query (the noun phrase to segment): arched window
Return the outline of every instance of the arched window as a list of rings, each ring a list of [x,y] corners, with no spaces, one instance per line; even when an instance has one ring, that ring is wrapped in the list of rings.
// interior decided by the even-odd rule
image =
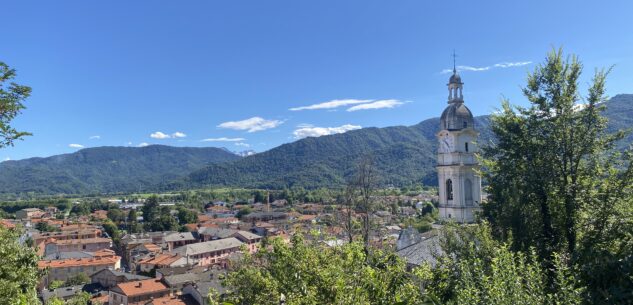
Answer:
[[[469,147],[468,142],[465,142],[465,152],[469,152]]]
[[[451,179],[448,179],[446,182],[446,194],[447,200],[453,200],[453,188]]]
[[[467,128],[468,126],[467,121],[463,121],[463,128]]]
[[[467,203],[472,204],[473,197],[472,192],[472,183],[470,179],[466,179],[464,182],[464,185],[465,199]]]

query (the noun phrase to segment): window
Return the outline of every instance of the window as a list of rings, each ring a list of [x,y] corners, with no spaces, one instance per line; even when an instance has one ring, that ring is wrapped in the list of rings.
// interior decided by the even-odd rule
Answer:
[[[465,199],[467,203],[472,204],[473,197],[472,192],[472,183],[470,179],[466,179],[464,183],[464,185]]]
[[[465,152],[469,152],[469,145],[468,144],[470,143],[466,142],[465,145]]]
[[[468,126],[467,121],[464,121],[463,124],[463,128],[467,128]]]
[[[453,190],[451,178],[446,181],[446,194],[447,200],[453,200]]]

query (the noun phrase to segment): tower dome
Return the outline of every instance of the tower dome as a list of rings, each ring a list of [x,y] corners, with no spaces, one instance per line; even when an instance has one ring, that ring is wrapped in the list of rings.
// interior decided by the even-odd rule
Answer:
[[[463,83],[460,76],[454,67],[453,73],[449,79],[449,83],[447,84],[449,92],[448,101],[449,104],[442,114],[440,120],[440,129],[453,130],[458,130],[468,128],[474,128],[474,120],[471,111],[464,105],[463,94]]]
[[[443,112],[440,118],[440,128],[448,130],[458,130],[466,128],[474,128],[474,121],[473,116],[470,110],[463,103],[451,103]]]
[[[454,70],[452,75],[451,76],[449,80],[449,84],[463,84],[461,80],[461,78],[459,74]]]

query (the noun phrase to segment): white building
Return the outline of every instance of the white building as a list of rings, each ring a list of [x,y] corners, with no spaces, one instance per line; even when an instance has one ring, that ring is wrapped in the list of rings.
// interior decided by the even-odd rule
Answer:
[[[478,150],[476,143],[479,133],[475,129],[473,116],[471,112],[464,104],[462,91],[463,84],[459,75],[454,69],[448,85],[448,105],[442,114],[440,120],[440,130],[436,135],[439,142],[438,159],[439,211],[441,219],[452,219],[458,222],[463,223],[474,221],[475,215],[480,209],[481,197],[481,178],[476,172],[479,166],[475,154]]]

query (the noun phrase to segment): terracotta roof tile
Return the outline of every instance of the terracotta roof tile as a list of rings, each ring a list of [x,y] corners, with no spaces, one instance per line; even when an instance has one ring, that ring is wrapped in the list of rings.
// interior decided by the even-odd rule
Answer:
[[[85,266],[114,265],[121,260],[119,256],[115,256],[113,257],[102,257],[84,258],[74,259],[52,260],[42,260],[38,261],[38,268],[43,269],[48,267],[53,268],[61,268],[72,267]]]
[[[134,281],[123,283],[119,283],[113,290],[113,291],[121,293],[127,297],[159,292],[168,290],[167,286],[159,280],[155,279],[146,279],[148,280]]]

